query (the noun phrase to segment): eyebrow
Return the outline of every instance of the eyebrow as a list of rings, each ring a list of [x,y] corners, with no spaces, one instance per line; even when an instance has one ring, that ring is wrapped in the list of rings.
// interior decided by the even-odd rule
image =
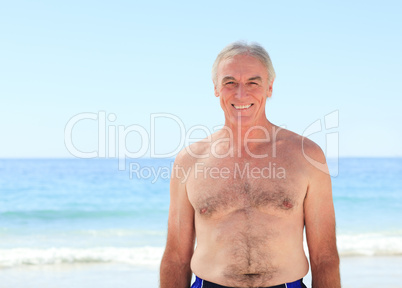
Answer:
[[[222,79],[222,83],[223,83],[229,80],[236,80],[234,77],[230,76],[226,76]]]
[[[262,78],[259,76],[254,76],[256,77],[252,77],[247,80],[250,81],[255,81],[256,80],[262,82]]]
[[[246,81],[258,81],[262,82],[262,78],[259,76],[255,76],[250,78]],[[222,83],[223,83],[230,80],[235,80],[236,82],[236,79],[232,76],[226,76],[222,79]]]

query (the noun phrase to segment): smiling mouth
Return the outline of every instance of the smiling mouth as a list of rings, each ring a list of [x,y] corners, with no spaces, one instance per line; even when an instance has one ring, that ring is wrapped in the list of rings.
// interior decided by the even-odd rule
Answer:
[[[252,102],[251,104],[243,105],[238,105],[232,104],[233,107],[237,110],[245,110],[249,108],[254,105]]]

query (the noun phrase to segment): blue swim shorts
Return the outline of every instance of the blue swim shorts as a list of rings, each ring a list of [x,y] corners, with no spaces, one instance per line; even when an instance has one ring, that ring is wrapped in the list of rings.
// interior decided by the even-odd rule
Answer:
[[[195,281],[191,287],[192,288],[232,288],[234,287],[230,287],[224,286],[207,281],[200,278],[196,276],[196,277]],[[263,287],[266,288],[306,288],[306,287],[303,282],[303,278],[294,282],[281,284],[281,285],[272,286],[268,287]]]

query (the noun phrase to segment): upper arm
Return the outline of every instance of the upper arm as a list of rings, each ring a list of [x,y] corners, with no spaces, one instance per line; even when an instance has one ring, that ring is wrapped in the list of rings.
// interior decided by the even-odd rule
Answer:
[[[183,156],[179,154],[175,161],[170,184],[170,203],[168,223],[168,233],[165,254],[169,254],[172,260],[178,261],[182,264],[189,264],[193,253],[195,239],[194,216],[194,210],[188,198],[186,188],[186,182],[181,169],[175,169],[175,167],[186,169],[188,169]]]
[[[331,180],[325,158],[324,154],[318,146],[314,144],[309,150],[312,158],[324,165],[314,166],[310,164],[309,181],[307,193],[304,204],[304,212],[306,232],[307,241],[312,265],[324,262],[338,259],[338,254],[336,245],[335,224],[335,215],[332,194]]]

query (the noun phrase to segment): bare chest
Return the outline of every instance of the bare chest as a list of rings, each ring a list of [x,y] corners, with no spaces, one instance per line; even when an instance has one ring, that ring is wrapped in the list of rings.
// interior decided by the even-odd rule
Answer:
[[[303,178],[299,174],[274,163],[267,165],[257,165],[249,163],[225,165],[216,163],[215,165],[205,166],[194,170],[192,177],[188,183],[188,192],[189,198],[197,214],[206,218],[223,216],[236,211],[249,211],[258,210],[262,212],[271,214],[286,213],[291,213],[301,207],[305,196],[306,187],[306,183]]]

